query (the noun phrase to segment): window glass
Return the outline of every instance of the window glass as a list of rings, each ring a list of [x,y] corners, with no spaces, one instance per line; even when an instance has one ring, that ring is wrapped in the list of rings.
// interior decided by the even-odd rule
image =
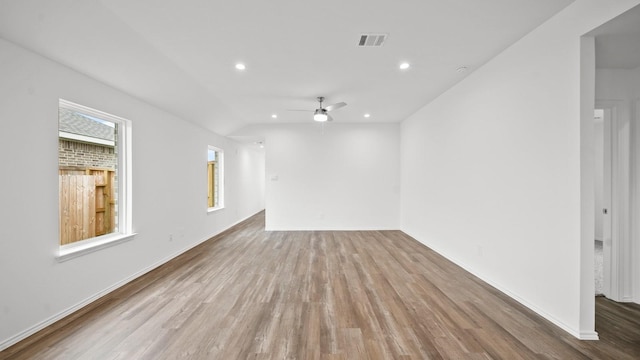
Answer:
[[[207,172],[208,208],[211,209],[215,209],[224,207],[223,197],[224,193],[223,188],[223,151],[220,149],[209,145],[208,152]]]
[[[126,176],[125,172],[126,132],[128,121],[90,108],[60,100],[58,116],[59,202],[59,243],[61,247],[112,234],[120,234],[130,232],[126,219],[127,207],[120,202],[126,201]]]

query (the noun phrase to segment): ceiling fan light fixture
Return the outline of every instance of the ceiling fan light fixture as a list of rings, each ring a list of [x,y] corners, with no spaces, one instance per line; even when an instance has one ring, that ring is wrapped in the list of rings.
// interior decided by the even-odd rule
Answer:
[[[328,115],[327,115],[325,110],[321,109],[316,109],[313,116],[314,121],[320,122],[324,122],[328,120]]]

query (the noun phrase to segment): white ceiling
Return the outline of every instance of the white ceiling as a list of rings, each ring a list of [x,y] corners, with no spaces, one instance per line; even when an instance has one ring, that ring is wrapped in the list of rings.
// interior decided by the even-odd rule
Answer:
[[[332,114],[336,122],[399,122],[433,99],[574,0],[405,0],[401,1],[359,0],[304,1],[300,0],[101,0],[0,0],[0,36],[37,52],[177,115],[224,135],[249,124],[265,124],[281,122],[311,122],[311,113],[285,111],[289,109],[316,109],[315,96],[325,96],[328,104],[343,101],[350,104]],[[360,33],[389,33],[388,41],[380,48],[357,48]],[[242,61],[248,69],[240,73],[234,69],[234,63]],[[397,67],[401,61],[411,62],[410,70],[400,71]],[[455,70],[463,65],[469,70],[461,73]],[[371,113],[369,120],[362,116]]]

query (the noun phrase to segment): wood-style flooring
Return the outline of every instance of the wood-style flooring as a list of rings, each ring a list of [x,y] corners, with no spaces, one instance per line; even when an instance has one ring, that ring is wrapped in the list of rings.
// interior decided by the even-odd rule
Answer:
[[[351,231],[264,232],[264,213],[260,213],[226,232],[202,244],[40,332],[0,353],[1,359],[350,359],[640,359],[640,307],[619,305],[602,298],[597,299],[597,327],[601,341],[580,341],[560,329],[400,231]]]

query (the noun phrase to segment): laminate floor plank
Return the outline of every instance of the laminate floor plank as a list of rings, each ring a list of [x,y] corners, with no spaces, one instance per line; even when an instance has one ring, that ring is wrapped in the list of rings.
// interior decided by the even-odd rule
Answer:
[[[106,359],[113,360],[146,359],[315,359],[320,360],[395,359],[640,359],[640,306],[616,303],[601,297],[596,299],[596,325],[601,341],[579,341],[541,317],[400,231],[319,231],[265,232],[263,212],[213,238],[0,353],[0,359]]]

